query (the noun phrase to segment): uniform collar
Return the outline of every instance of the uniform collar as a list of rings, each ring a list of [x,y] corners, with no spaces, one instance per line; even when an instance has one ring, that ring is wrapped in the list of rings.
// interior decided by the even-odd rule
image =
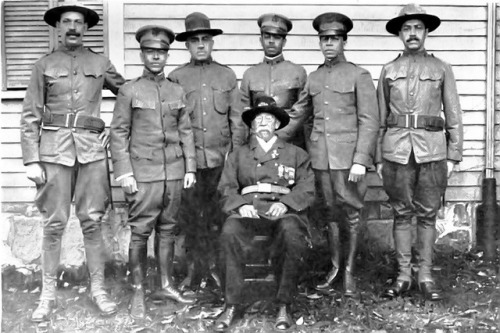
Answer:
[[[142,77],[152,81],[154,81],[158,83],[164,81],[165,79],[164,71],[158,74],[155,74],[151,72],[146,68],[144,68]]]
[[[345,54],[339,54],[338,56],[331,60],[327,59],[325,59],[324,66],[327,67],[332,67],[338,63],[347,61],[344,55]]]
[[[213,60],[210,56],[208,59],[200,61],[198,60],[192,59],[190,60],[190,64],[194,66],[203,66],[210,65],[213,61]]]
[[[82,53],[84,49],[83,45],[78,46],[73,48],[69,48],[66,46],[62,44],[61,43],[57,50],[58,51],[59,51],[70,54],[75,54]]]
[[[284,61],[285,60],[283,55],[281,52],[281,54],[271,58],[266,56],[264,56],[264,58],[263,62],[270,65],[275,65]]]
[[[424,49],[416,52],[409,52],[405,50],[403,53],[403,56],[410,57],[410,56],[419,57],[425,57],[429,56],[428,52]]]

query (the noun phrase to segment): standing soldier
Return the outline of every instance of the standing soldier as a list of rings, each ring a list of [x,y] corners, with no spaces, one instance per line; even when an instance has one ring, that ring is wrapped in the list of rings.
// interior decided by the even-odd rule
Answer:
[[[307,77],[305,69],[301,66],[285,60],[282,52],[287,40],[286,37],[288,33],[292,28],[292,23],[286,16],[271,13],[260,16],[258,20],[258,24],[261,30],[260,42],[264,51],[264,58],[263,62],[247,69],[244,74],[241,84],[242,100],[245,108],[255,107],[255,99],[260,95],[270,96],[274,98],[278,106],[284,108],[290,116],[290,122],[288,126],[277,133],[278,136],[288,142],[305,149],[305,142],[303,124],[303,119],[297,117],[290,112],[293,104],[298,100],[299,94],[305,84]]]
[[[220,282],[215,269],[215,261],[217,254],[218,233],[222,217],[219,209],[217,187],[227,153],[245,142],[246,129],[241,120],[241,103],[235,73],[228,67],[220,64],[213,60],[211,55],[214,43],[213,37],[223,33],[221,29],[211,29],[209,18],[201,13],[195,12],[188,15],[185,20],[186,31],[177,35],[175,40],[184,42],[191,56],[190,62],[170,72],[169,78],[183,87],[187,95],[187,100],[190,110],[190,117],[193,128],[196,149],[197,171],[196,177],[198,181],[195,187],[184,192],[183,216],[186,220],[186,247],[188,251],[188,274],[181,287],[190,286],[196,271],[202,275],[210,274],[220,287]]]
[[[417,220],[418,258],[418,287],[428,300],[437,300],[442,298],[441,291],[437,286],[431,274],[436,215],[447,185],[447,178],[451,175],[455,163],[462,160],[462,116],[454,76],[450,65],[426,52],[424,45],[428,33],[434,31],[440,24],[440,19],[436,16],[427,14],[421,7],[411,4],[404,7],[398,16],[387,23],[386,28],[389,33],[399,36],[404,45],[404,52],[393,61],[385,65],[382,70],[378,86],[378,93],[381,127],[377,152],[377,172],[382,180],[394,213],[394,235],[399,271],[397,279],[384,293],[386,297],[394,297],[409,290],[412,286],[411,265],[411,221],[414,216]],[[440,116],[444,112],[444,119]]]
[[[104,261],[102,255],[101,221],[106,209],[109,194],[105,156],[110,134],[100,116],[100,105],[104,86],[116,94],[124,80],[107,58],[84,48],[82,39],[86,31],[98,23],[99,15],[92,10],[78,5],[65,5],[49,9],[44,16],[45,22],[59,30],[61,46],[35,63],[24,101],[21,123],[21,142],[27,177],[38,186],[35,202],[42,215],[43,223],[42,262],[43,285],[39,305],[32,315],[32,320],[36,322],[46,321],[55,307],[57,271],[61,249],[61,239],[69,217],[71,202],[74,194],[77,215],[83,231],[86,256],[90,276],[91,298],[103,314],[111,314],[117,311],[116,304],[110,300],[104,288]]]
[[[135,319],[144,318],[146,313],[143,285],[146,272],[147,252],[147,239],[155,229],[155,255],[161,279],[161,289],[154,294],[161,299],[172,299],[180,303],[191,304],[195,300],[185,298],[173,284],[173,266],[175,238],[179,231],[178,214],[181,203],[181,191],[194,185],[196,168],[194,141],[188,111],[185,106],[185,95],[182,87],[165,78],[163,70],[167,60],[170,45],[174,40],[174,33],[168,28],[150,25],[140,28],[135,36],[141,47],[141,59],[144,64],[143,75],[122,86],[117,97],[111,127],[111,148],[115,175],[125,193],[125,198],[129,206],[128,224],[131,228],[131,238],[129,250],[129,264],[134,290],[130,306],[130,316]]]
[[[366,169],[373,164],[373,159],[379,126],[379,114],[377,106],[376,93],[371,76],[367,70],[345,60],[344,49],[347,39],[347,34],[353,27],[352,21],[345,15],[338,13],[324,13],[313,20],[313,28],[319,32],[320,46],[326,60],[315,72],[311,73],[295,107],[298,114],[307,113],[312,103],[313,123],[309,150],[313,168],[323,196],[326,209],[325,220],[328,224],[328,238],[330,249],[332,268],[323,284],[318,285],[317,288],[328,288],[339,275],[341,256],[341,239],[348,239],[348,249],[344,267],[344,292],[346,296],[353,296],[357,290],[353,274],[357,246],[360,212],[364,205],[364,198],[367,188],[365,180]],[[340,225],[344,214],[347,221],[347,237],[340,237]]]

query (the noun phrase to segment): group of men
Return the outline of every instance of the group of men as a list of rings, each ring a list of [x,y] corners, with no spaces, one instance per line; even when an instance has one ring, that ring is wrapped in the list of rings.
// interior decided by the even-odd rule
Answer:
[[[246,70],[239,88],[234,71],[211,58],[215,37],[223,31],[212,28],[206,15],[196,12],[185,17],[185,31],[176,35],[167,27],[155,25],[141,27],[135,34],[144,68],[141,76],[126,83],[108,59],[83,47],[83,34],[100,21],[96,12],[80,5],[63,5],[46,11],[44,21],[60,30],[61,46],[35,63],[24,103],[21,127],[23,158],[28,178],[37,184],[36,204],[43,218],[42,268],[43,286],[40,301],[31,318],[36,322],[47,320],[56,305],[56,276],[61,248],[61,237],[68,220],[73,197],[84,236],[92,299],[102,314],[114,314],[118,307],[105,291],[100,224],[108,203],[107,146],[110,141],[114,175],[124,191],[129,210],[128,223],[131,229],[129,261],[133,292],[130,303],[130,315],[136,319],[144,318],[148,309],[143,288],[148,238],[155,231],[155,256],[161,282],[150,298],[193,304],[196,300],[184,295],[181,288],[192,285],[195,276],[209,276],[224,287],[225,310],[215,324],[215,331],[225,331],[242,312],[245,262],[252,250],[254,236],[264,232],[272,236],[271,256],[277,283],[277,330],[292,327],[290,311],[310,238],[307,213],[319,191],[325,210],[323,216],[329,244],[331,269],[317,288],[329,288],[337,279],[343,280],[343,292],[348,298],[357,294],[354,271],[361,212],[367,187],[365,177],[368,167],[375,165],[394,211],[394,236],[399,270],[396,280],[382,293],[389,298],[401,295],[415,286],[431,301],[443,298],[431,274],[436,215],[454,164],[461,160],[463,136],[459,100],[451,67],[424,50],[426,35],[438,27],[441,20],[415,5],[407,5],[386,26],[387,31],[401,38],[405,52],[383,67],[376,91],[370,72],[346,60],[343,51],[354,22],[342,13],[327,12],[312,20],[326,61],[308,76],[304,68],[285,59],[282,52],[293,23],[281,14],[263,14],[258,20],[264,61]],[[182,227],[186,235],[188,270],[186,279],[176,286],[173,275],[174,243]],[[184,42],[192,58],[165,77],[164,70],[172,42]],[[107,87],[117,95],[110,131],[100,118],[101,88]],[[411,220],[417,218],[418,272],[415,277],[412,262]],[[215,268],[220,267],[222,282]]]

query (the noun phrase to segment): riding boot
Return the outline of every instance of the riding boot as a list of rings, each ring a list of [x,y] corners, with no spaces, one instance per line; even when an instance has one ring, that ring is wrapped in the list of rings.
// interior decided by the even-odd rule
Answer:
[[[173,237],[163,238],[160,235],[158,243],[155,243],[155,254],[157,262],[158,271],[160,272],[161,282],[161,289],[153,293],[152,299],[164,301],[167,299],[171,299],[184,304],[193,304],[196,300],[182,296],[181,292],[174,286],[173,279],[174,241],[176,240]]]
[[[399,216],[394,218],[394,240],[396,252],[396,257],[398,265],[398,276],[395,282],[384,291],[383,296],[392,298],[410,290],[412,285],[411,270],[411,260],[412,256],[411,247],[412,249],[411,217]]]
[[[42,249],[41,259],[42,263],[42,290],[39,304],[32,314],[31,320],[35,322],[40,322],[48,320],[50,315],[54,309],[56,305],[55,301],[56,297],[57,267],[58,268],[60,257],[60,242],[59,246],[52,250],[46,250]]]
[[[145,276],[147,259],[147,249],[145,244],[142,246],[138,246],[129,248],[129,268],[132,278],[132,285],[134,292],[130,302],[130,316],[135,319],[144,319],[146,315],[146,305],[143,284]]]
[[[339,229],[337,221],[328,223],[327,235],[330,254],[330,258],[332,265],[331,269],[327,275],[324,282],[316,286],[317,289],[326,289],[330,287],[333,282],[339,275],[341,246],[340,242]]]
[[[91,245],[89,241],[85,242],[85,247],[88,270],[89,270],[92,301],[103,315],[110,315],[117,312],[117,306],[115,302],[111,300],[105,290],[104,281],[104,264],[101,241]]]
[[[359,225],[359,216],[348,220],[348,234],[349,232],[348,253],[345,261],[344,276],[344,296],[349,297],[353,297],[356,293],[356,282],[353,275],[355,268],[355,260],[357,252],[358,235]]]
[[[418,283],[420,291],[424,294],[425,298],[433,301],[442,299],[442,290],[437,285],[431,274],[433,250],[433,246],[435,241],[435,228],[434,221],[427,221],[428,219],[419,218],[417,226],[419,260]]]

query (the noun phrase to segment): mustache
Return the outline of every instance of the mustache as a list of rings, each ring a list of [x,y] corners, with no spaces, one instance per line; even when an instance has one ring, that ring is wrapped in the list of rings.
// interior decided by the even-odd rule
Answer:
[[[418,41],[416,42],[420,41],[420,39],[415,37],[411,37],[407,39],[407,42],[414,41]]]
[[[70,31],[66,33],[66,36],[71,36],[80,37],[81,34],[76,32],[75,32]]]

